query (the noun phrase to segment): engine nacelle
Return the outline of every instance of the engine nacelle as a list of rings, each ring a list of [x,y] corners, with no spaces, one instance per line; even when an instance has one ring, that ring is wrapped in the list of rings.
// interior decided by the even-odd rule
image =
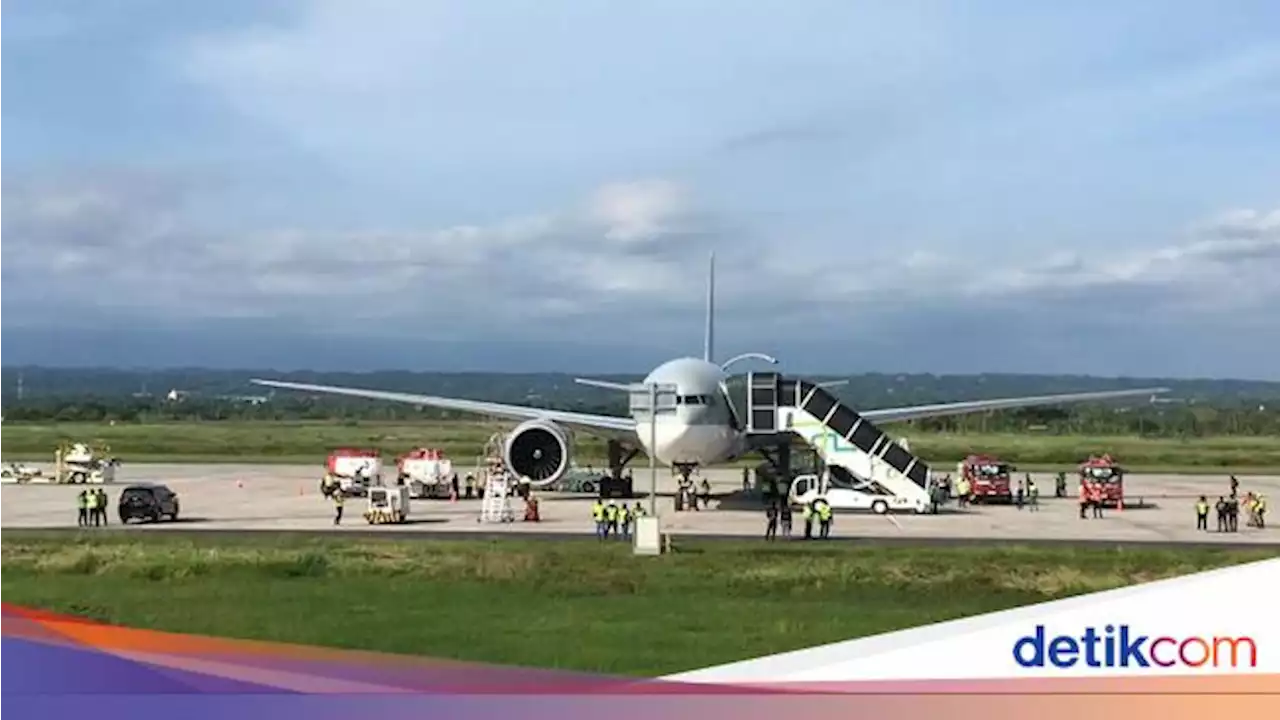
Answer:
[[[508,469],[519,477],[526,477],[534,487],[542,487],[555,483],[567,473],[571,464],[572,443],[570,434],[558,425],[548,420],[534,419],[521,424],[508,434],[503,449],[504,459]]]

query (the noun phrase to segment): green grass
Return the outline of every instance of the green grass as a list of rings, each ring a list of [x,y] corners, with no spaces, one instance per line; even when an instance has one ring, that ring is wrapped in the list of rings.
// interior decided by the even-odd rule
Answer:
[[[675,554],[662,558],[634,558],[624,544],[602,546],[593,541],[399,541],[241,537],[183,538],[163,535],[93,534],[36,535],[5,531],[1,546],[3,600],[141,628],[514,664],[653,676],[991,611],[1274,556],[1275,551],[1049,549],[1020,547],[928,549],[681,542]]]
[[[414,423],[238,422],[227,421],[142,424],[70,423],[60,424],[6,424],[0,437],[0,452],[9,460],[51,460],[53,450],[61,440],[104,440],[122,460],[137,462],[320,462],[331,448],[343,446],[377,447],[392,455],[422,444],[442,448],[454,458],[470,460],[478,455],[489,436],[504,427],[500,424],[462,421]],[[1116,437],[1056,436],[1029,434],[973,434],[955,435],[920,433],[903,429],[914,451],[942,469],[974,451],[992,452],[1030,470],[1049,470],[1072,466],[1092,453],[1109,452],[1134,470],[1192,472],[1269,472],[1280,468],[1280,437],[1237,436],[1183,439]],[[601,441],[580,433],[574,439],[579,463],[603,464],[604,450]]]

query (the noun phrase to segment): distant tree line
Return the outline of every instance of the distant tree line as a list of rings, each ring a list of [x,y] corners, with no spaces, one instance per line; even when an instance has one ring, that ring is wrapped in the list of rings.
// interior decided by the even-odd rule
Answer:
[[[141,423],[196,421],[272,421],[399,422],[475,419],[472,415],[405,404],[287,394],[279,394],[264,402],[213,398],[189,398],[174,402],[162,398],[85,396],[72,398],[51,396],[19,400],[4,398],[4,423],[116,422]],[[1156,437],[1198,437],[1218,435],[1280,435],[1280,403],[1275,404],[1226,407],[1196,404],[1141,404],[1134,406],[1085,405],[1025,409],[914,421],[908,424],[919,431],[963,433],[1033,431],[1044,434],[1130,435]],[[550,400],[538,403],[545,408],[601,414],[625,415],[628,410],[624,399],[596,404]]]

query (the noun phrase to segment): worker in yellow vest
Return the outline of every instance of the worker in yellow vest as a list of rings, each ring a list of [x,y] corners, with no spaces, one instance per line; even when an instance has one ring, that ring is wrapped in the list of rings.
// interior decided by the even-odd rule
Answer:
[[[332,493],[332,499],[335,510],[335,514],[333,523],[335,526],[340,525],[343,515],[345,496],[340,487]]]
[[[820,538],[825,539],[829,538],[833,517],[833,510],[826,500],[820,498],[815,502],[820,528]]]
[[[592,515],[596,528],[596,535],[598,539],[602,539],[606,536],[607,526],[605,520],[605,507],[603,502],[597,498],[594,502],[591,509]]]
[[[1210,509],[1206,496],[1201,495],[1195,505],[1196,519],[1196,529],[1207,532],[1208,530],[1208,517]]]

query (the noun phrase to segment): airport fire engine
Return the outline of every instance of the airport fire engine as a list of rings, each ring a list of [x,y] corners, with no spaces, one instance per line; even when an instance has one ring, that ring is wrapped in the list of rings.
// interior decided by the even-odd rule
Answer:
[[[336,481],[338,486],[345,495],[355,495],[360,496],[366,494],[370,486],[381,485],[381,454],[379,450],[367,449],[339,448],[331,452],[328,457],[326,467],[327,481],[321,486],[331,486],[331,481]]]
[[[1017,468],[992,456],[984,455],[970,455],[960,463],[957,471],[960,476],[967,480],[969,485],[971,502],[976,503],[1003,502],[1012,502],[1011,473]]]
[[[1080,480],[1090,491],[1099,491],[1104,506],[1113,507],[1122,507],[1124,502],[1123,470],[1108,453],[1101,456],[1092,456],[1078,467]]]
[[[397,486],[409,486],[409,493],[411,498],[449,497],[455,472],[452,461],[446,458],[442,450],[426,448],[417,448],[397,458]]]

